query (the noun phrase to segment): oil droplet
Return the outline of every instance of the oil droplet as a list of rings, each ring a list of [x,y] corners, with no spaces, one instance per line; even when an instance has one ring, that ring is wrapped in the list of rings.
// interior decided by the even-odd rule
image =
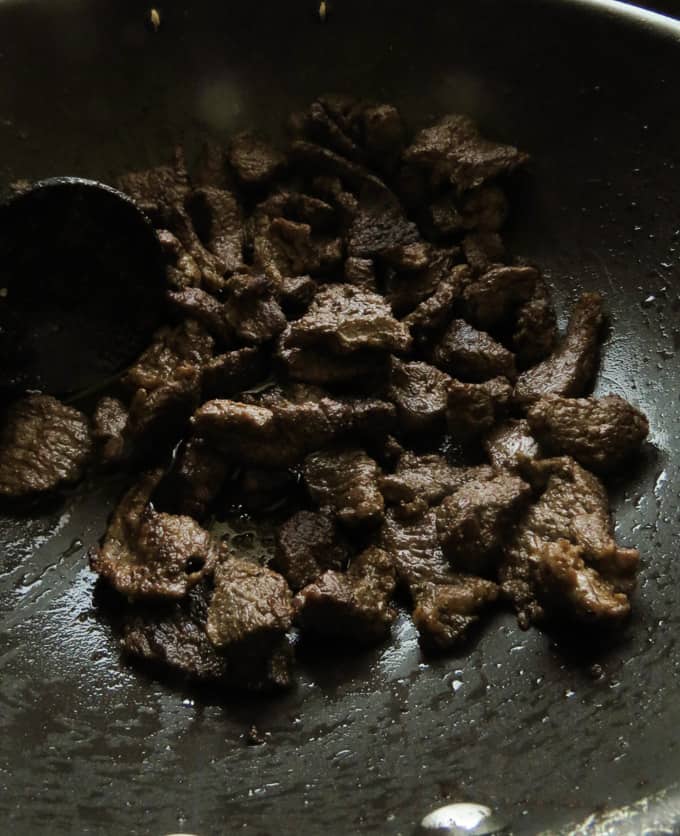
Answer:
[[[454,803],[434,810],[423,818],[420,825],[422,832],[443,832],[452,836],[462,836],[466,834],[473,834],[477,836],[487,836],[503,832],[508,826],[498,818],[488,806],[471,803]]]
[[[454,679],[451,684],[453,691],[456,692],[463,686],[463,682],[462,681],[458,679]]]

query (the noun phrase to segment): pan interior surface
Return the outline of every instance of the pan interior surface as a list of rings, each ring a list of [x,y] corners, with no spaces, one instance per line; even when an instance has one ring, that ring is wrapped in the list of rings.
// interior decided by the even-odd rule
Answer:
[[[122,665],[108,626],[97,618],[84,551],[100,536],[123,481],[113,477],[84,486],[62,501],[0,518],[1,813],[14,833],[224,833],[412,832],[427,812],[456,801],[486,805],[520,833],[567,830],[590,814],[632,803],[666,789],[680,772],[679,709],[673,686],[680,666],[677,551],[680,430],[678,409],[680,328],[680,113],[677,107],[680,27],[616,10],[615,4],[474,0],[412,4],[396,0],[336,0],[321,23],[316,1],[167,4],[156,30],[137,3],[60,1],[0,3],[0,69],[14,83],[0,86],[0,189],[16,179],[78,174],[111,183],[118,172],[165,161],[178,140],[194,150],[205,131],[220,137],[252,124],[276,136],[288,112],[330,89],[377,98],[398,105],[414,128],[446,112],[463,111],[478,119],[485,133],[532,153],[531,175],[512,200],[509,248],[542,266],[562,310],[582,290],[602,290],[612,322],[597,390],[623,395],[648,413],[653,433],[641,461],[612,492],[619,541],[640,547],[643,567],[631,625],[615,647],[574,647],[567,638],[520,631],[511,616],[498,615],[468,651],[436,661],[422,658],[411,622],[401,617],[390,644],[359,656],[348,652],[331,665],[314,656],[304,657],[298,687],[283,698],[243,700],[154,680]],[[268,742],[252,748],[245,740],[253,724]]]

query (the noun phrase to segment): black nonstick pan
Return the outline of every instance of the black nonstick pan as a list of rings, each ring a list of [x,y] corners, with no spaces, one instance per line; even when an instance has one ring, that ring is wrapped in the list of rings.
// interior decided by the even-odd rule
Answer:
[[[5,514],[0,521],[0,811],[4,832],[23,834],[412,833],[426,812],[455,800],[487,804],[518,833],[680,833],[680,731],[679,567],[680,347],[680,24],[612,2],[513,0],[333,0],[322,24],[316,0],[171,3],[159,7],[160,28],[148,24],[150,10],[143,3],[106,0],[0,0],[0,183],[67,174],[112,181],[118,172],[164,160],[178,139],[193,148],[206,130],[218,137],[251,124],[277,134],[287,112],[329,89],[378,97],[399,105],[413,126],[458,109],[476,117],[488,134],[531,151],[532,171],[515,196],[510,248],[543,266],[562,306],[584,288],[604,291],[612,325],[597,391],[618,393],[643,407],[653,430],[641,463],[612,489],[619,540],[642,549],[643,569],[631,625],[615,647],[580,646],[536,631],[520,632],[511,615],[498,615],[467,653],[432,662],[422,658],[409,620],[399,619],[391,645],[364,654],[304,662],[298,687],[283,698],[239,700],[150,679],[122,664],[109,627],[94,610],[85,549],[99,537],[122,484],[114,478],[81,486],[73,495],[27,514]],[[267,743],[247,746],[247,730],[254,724]]]

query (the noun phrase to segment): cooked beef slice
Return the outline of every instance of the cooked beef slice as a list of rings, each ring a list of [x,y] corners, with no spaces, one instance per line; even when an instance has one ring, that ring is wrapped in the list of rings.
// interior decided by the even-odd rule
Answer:
[[[328,570],[297,594],[294,600],[296,622],[304,633],[349,640],[366,645],[377,643],[385,639],[396,616],[395,612],[388,604],[395,588],[395,577],[391,557],[379,548],[371,547],[354,559],[346,573]]]
[[[78,410],[63,404],[55,398],[47,395],[30,394],[12,403],[0,418],[0,498],[22,498],[44,493],[75,482],[82,478],[92,453],[92,444],[88,419]]]
[[[538,443],[532,434],[528,421],[511,419],[494,427],[484,440],[483,445],[492,466],[498,470],[515,470],[523,461],[538,458],[540,453]]]
[[[486,575],[492,570],[500,555],[501,548],[518,514],[527,502],[531,492],[529,485],[517,476],[502,472],[492,478],[470,482],[453,494],[446,497],[437,510],[437,531],[444,553],[455,570],[472,572],[477,575]]]
[[[463,219],[460,213],[457,197],[452,191],[439,197],[426,208],[420,221],[422,227],[427,237],[436,240],[448,240],[460,234],[464,228]]]
[[[209,534],[191,517],[157,512],[151,503],[151,496],[161,482],[163,470],[149,471],[126,493],[115,510],[102,543],[89,552],[91,569],[98,573],[121,593],[131,598],[163,597],[179,598],[185,595],[191,587],[212,571],[218,551]]]
[[[275,554],[270,566],[283,575],[293,591],[297,591],[308,585],[327,570],[341,571],[346,567],[349,556],[348,547],[337,531],[334,522],[328,515],[303,510],[296,513],[280,526],[277,532]]]
[[[505,415],[512,396],[512,386],[505,377],[497,377],[482,383],[468,383],[452,380],[448,386],[447,427],[454,438],[463,440],[487,433],[499,419]]]
[[[181,290],[168,292],[167,297],[171,309],[184,317],[192,318],[198,322],[214,337],[224,343],[230,343],[232,336],[232,331],[226,320],[224,306],[212,295],[197,287],[191,287]]]
[[[163,219],[164,224],[177,237],[185,251],[189,254],[201,272],[201,286],[210,292],[217,293],[223,287],[223,273],[219,260],[204,246],[195,229],[192,220],[184,206],[176,205],[169,209]]]
[[[398,110],[389,104],[374,104],[364,108],[362,114],[363,140],[366,151],[372,163],[381,169],[389,171],[393,168],[403,147],[405,131],[404,125]]]
[[[377,292],[377,284],[375,267],[373,260],[369,259],[353,257],[348,257],[345,262],[343,275],[345,283],[355,286],[362,290],[372,292]]]
[[[312,345],[304,347],[291,346],[291,330],[289,327],[281,336],[277,345],[277,356],[290,379],[318,385],[351,383],[365,391],[380,383],[386,377],[389,366],[389,357],[387,353],[368,350],[358,350],[346,355],[332,355]]]
[[[508,318],[516,307],[530,299],[534,291],[539,275],[535,268],[527,266],[498,266],[493,267],[477,279],[467,284],[462,293],[465,318],[478,327],[488,331]]]
[[[504,224],[507,218],[509,208],[507,199],[504,192],[496,185],[486,185],[469,191],[462,199],[460,212],[464,228],[468,230],[478,230],[488,232],[497,232]]]
[[[341,102],[337,96],[324,96],[313,102],[306,111],[292,114],[288,124],[295,136],[304,137],[327,148],[348,159],[362,161],[365,155],[357,144],[357,118],[360,112],[358,103],[348,97],[346,101]]]
[[[92,417],[92,437],[98,448],[98,458],[104,464],[116,463],[123,457],[125,445],[123,434],[128,420],[128,411],[124,404],[118,399],[110,396],[103,396],[98,402]]]
[[[527,162],[527,155],[510,146],[498,144],[483,138],[473,120],[463,115],[447,115],[434,125],[418,132],[413,141],[406,149],[403,155],[404,162],[416,165],[429,171],[433,183],[450,182],[461,191],[478,186],[488,180],[511,171]]]
[[[291,592],[284,578],[272,570],[235,557],[231,557],[219,563],[215,571],[214,590],[209,606],[206,627],[206,633],[214,646],[225,652],[259,656],[266,655],[291,626],[293,613]]]
[[[166,267],[166,278],[168,287],[174,290],[182,290],[188,287],[195,287],[201,285],[202,274],[198,264],[173,233],[165,229],[161,229],[156,231],[162,249]]]
[[[392,428],[395,418],[394,405],[375,399],[357,399],[335,398],[313,387],[297,384],[285,388],[276,387],[258,396],[253,403],[241,403],[225,400],[216,400],[205,403],[194,415],[194,425],[197,433],[203,435],[234,460],[262,467],[288,467],[300,461],[309,453],[345,436],[369,439],[387,434]]]
[[[586,468],[599,472],[606,472],[617,468],[639,450],[649,431],[648,421],[641,412],[619,396],[609,395],[602,398],[567,398],[556,395],[546,395],[532,405],[527,415],[531,430],[546,449],[554,454],[571,456]]]
[[[426,652],[432,654],[449,651],[464,642],[473,626],[479,622],[481,612],[498,599],[498,588],[495,583],[476,576],[459,574],[445,584],[428,583],[418,590],[415,596],[415,607],[412,614],[413,621],[418,631],[421,645]]]
[[[503,264],[506,260],[506,251],[500,236],[497,232],[481,231],[466,235],[462,243],[463,252],[467,262],[476,275],[482,274],[490,270],[493,266]]]
[[[293,221],[309,225],[313,232],[323,232],[333,228],[337,220],[335,208],[325,201],[317,197],[300,192],[294,191],[281,190],[274,193],[256,207],[259,213],[263,213],[271,218],[280,217]]]
[[[212,186],[206,186],[194,190],[187,196],[186,207],[198,235],[205,247],[215,257],[220,273],[232,273],[238,271],[243,263],[244,226],[242,211],[237,199],[232,192]]]
[[[494,471],[489,466],[469,467],[457,467],[452,465],[442,456],[438,454],[418,455],[410,451],[405,451],[400,458],[394,473],[382,475],[379,480],[379,486],[384,498],[387,503],[400,506],[402,512],[408,513],[411,509],[439,503],[446,496],[460,490],[470,482],[479,482],[493,477]]]
[[[364,349],[387,352],[407,351],[410,347],[410,338],[406,327],[395,319],[382,296],[345,284],[332,284],[319,290],[305,315],[291,324],[287,341],[290,346],[313,346],[325,349],[335,354],[344,355]]]
[[[514,355],[485,332],[478,330],[461,319],[455,319],[451,323],[435,347],[432,355],[434,363],[440,368],[457,378],[464,381],[481,382],[494,377],[503,376],[512,380],[516,375]]]
[[[376,462],[361,449],[349,448],[345,449],[332,449],[311,454],[304,460],[303,479],[310,497],[320,509],[330,514],[346,527],[354,529],[379,525],[384,516],[384,502],[378,486],[380,470]]]
[[[284,639],[265,655],[234,658],[218,651],[207,636],[206,625],[211,589],[204,582],[192,588],[184,599],[160,606],[135,608],[126,619],[123,631],[122,646],[125,653],[138,660],[171,670],[193,680],[214,682],[234,689],[259,692],[287,687],[290,683],[291,652]]]
[[[517,361],[520,368],[526,368],[534,365],[545,359],[554,349],[558,335],[556,314],[548,287],[544,280],[539,278],[535,286],[533,294],[517,311],[515,327],[512,339],[512,344],[517,356]]]
[[[443,554],[437,534],[435,509],[425,509],[412,516],[404,517],[394,509],[389,509],[385,516],[378,543],[380,547],[390,554],[393,560],[398,582],[414,597],[420,588],[429,583],[445,584],[451,579],[452,573],[450,566]]]
[[[277,289],[277,297],[280,305],[288,319],[296,319],[307,310],[317,291],[317,284],[311,277],[307,276],[282,277]]]
[[[442,283],[456,282],[456,275],[455,270],[460,261],[460,251],[457,247],[445,248],[430,247],[428,253],[428,263],[425,268],[416,272],[401,272],[394,270],[389,271],[385,279],[385,297],[389,302],[396,317],[401,317],[412,311],[422,302],[426,300],[435,293]]]
[[[405,434],[427,436],[434,439],[444,431],[447,402],[447,385],[450,380],[449,376],[434,367],[423,362],[404,363],[393,356],[391,362],[388,388],[385,396],[396,405],[397,411],[398,426]]]
[[[319,176],[311,179],[311,191],[331,205],[335,209],[340,228],[344,233],[350,226],[358,211],[359,202],[355,194],[345,189],[340,178],[331,176]]]
[[[155,223],[164,225],[175,206],[182,206],[189,189],[189,183],[182,149],[176,148],[173,164],[159,166],[146,170],[124,174],[118,177],[116,185],[123,192],[129,195],[143,211],[147,213]]]
[[[583,558],[584,550],[564,539],[555,542],[543,543],[539,552],[535,578],[536,591],[546,616],[553,618],[561,618],[589,624],[616,626],[630,614],[630,605],[627,595],[616,591],[614,585],[603,578],[594,569],[587,565]]]
[[[216,356],[203,366],[201,379],[203,399],[210,399],[233,395],[248,389],[263,381],[267,376],[269,368],[269,360],[268,353],[260,347],[244,347]]]
[[[445,327],[451,316],[455,304],[459,297],[464,284],[469,277],[469,268],[465,265],[459,265],[452,270],[449,276],[439,283],[435,292],[419,304],[403,321],[408,328],[413,339],[420,345],[426,344],[437,337],[440,331]]]
[[[514,537],[506,549],[500,576],[505,594],[514,602],[523,623],[540,618],[542,613],[536,602],[535,581],[534,577],[544,545],[564,539],[583,550],[582,556],[586,563],[615,587],[616,591],[627,592],[633,588],[639,560],[638,550],[618,547],[614,538],[606,491],[601,482],[570,457],[524,462],[522,473],[542,493],[536,503],[531,506],[519,524]]]
[[[555,394],[567,397],[577,397],[586,393],[598,366],[600,340],[604,318],[602,297],[596,293],[584,293],[576,304],[572,313],[566,335],[552,354],[542,362],[519,375],[515,389],[515,398],[522,405],[527,406],[545,394]]]
[[[314,276],[324,276],[338,269],[342,263],[343,253],[342,241],[338,238],[326,235],[313,236],[310,224],[297,222],[280,217],[272,217],[259,211],[253,218],[253,254],[254,266],[279,283],[286,276],[308,274]]]
[[[224,316],[229,327],[238,338],[247,343],[260,344],[273,339],[286,328],[286,318],[276,298],[276,287],[268,277],[240,274],[231,277],[226,283],[225,290]]]
[[[376,195],[373,199],[360,201],[359,209],[349,230],[347,241],[348,254],[353,257],[364,258],[401,265],[408,248],[415,245],[423,246],[417,226],[407,219],[400,205],[394,196],[383,194]]]
[[[227,157],[226,150],[222,143],[208,136],[203,142],[191,171],[191,182],[197,186],[211,186],[220,189],[230,189],[233,184],[233,177],[227,169]]]
[[[171,469],[158,488],[163,498],[157,505],[164,510],[193,517],[198,520],[204,519],[210,507],[222,488],[228,472],[228,466],[223,456],[218,453],[214,447],[198,436],[191,436],[181,447],[177,453]]]
[[[390,194],[385,183],[363,166],[347,159],[331,150],[311,142],[301,141],[294,141],[290,149],[290,157],[296,168],[302,172],[315,176],[324,175],[339,179],[350,191],[358,194],[365,189],[369,190],[373,193],[381,193]]]
[[[240,183],[247,187],[262,187],[267,185],[279,174],[286,164],[285,157],[265,141],[248,133],[241,133],[233,138],[228,149],[228,160]]]

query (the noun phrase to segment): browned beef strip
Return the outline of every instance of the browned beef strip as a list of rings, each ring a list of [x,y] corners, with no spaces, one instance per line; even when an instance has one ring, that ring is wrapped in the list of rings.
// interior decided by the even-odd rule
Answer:
[[[500,471],[494,478],[470,482],[456,492],[446,497],[437,510],[437,531],[444,553],[454,569],[473,573],[477,575],[488,575],[494,568],[500,556],[501,549],[518,514],[527,502],[531,492],[529,485],[517,476]]]
[[[374,263],[372,259],[349,257],[345,260],[343,276],[345,283],[352,285],[362,290],[372,292],[377,292],[377,283]]]
[[[357,448],[342,448],[316,452],[306,457],[302,474],[310,497],[322,510],[332,515],[345,526],[354,529],[379,525],[384,515],[384,501],[378,487],[380,468],[364,451]]]
[[[422,244],[419,232],[415,224],[407,219],[401,206],[393,195],[380,193],[372,200],[361,201],[349,231],[347,241],[348,255],[359,258],[367,258],[384,262],[400,264],[406,247]]]
[[[505,415],[512,396],[512,386],[505,377],[497,377],[482,383],[464,383],[453,379],[448,388],[447,427],[454,438],[465,439],[476,437],[487,433],[499,419]]]
[[[268,277],[240,274],[231,277],[226,283],[225,290],[224,316],[232,332],[244,342],[258,344],[272,340],[286,328],[286,318],[276,298],[276,287]]]
[[[638,550],[619,547],[615,541],[605,488],[598,479],[569,457],[526,462],[522,469],[525,476],[541,494],[537,502],[531,506],[519,524],[515,536],[506,549],[500,575],[505,593],[514,603],[524,624],[541,617],[542,611],[536,602],[535,573],[544,545],[564,539],[583,550],[582,556],[586,563],[614,586],[617,592],[629,592],[634,585],[639,559]]]
[[[494,427],[484,440],[484,448],[493,467],[499,470],[504,469],[515,470],[525,459],[534,459],[539,457],[539,446],[531,431],[529,424],[525,419],[520,420],[509,420]]]
[[[121,593],[131,598],[165,597],[179,598],[185,595],[191,587],[212,571],[217,555],[217,549],[209,534],[193,518],[156,512],[149,500],[163,477],[163,470],[147,472],[125,495],[114,512],[101,545],[90,551],[90,564],[92,569],[103,577]]]
[[[549,452],[571,456],[585,467],[598,472],[606,472],[617,468],[638,451],[649,430],[649,424],[643,413],[617,395],[609,395],[602,398],[567,398],[552,394],[542,397],[532,405],[528,413],[528,420],[532,431]]]
[[[175,206],[182,206],[189,189],[189,184],[183,152],[181,148],[176,148],[173,164],[162,165],[146,170],[124,174],[117,178],[117,188],[132,197],[139,207],[151,217],[154,222],[164,225]]]
[[[433,360],[436,365],[458,379],[479,382],[495,377],[502,376],[512,380],[516,376],[514,355],[485,332],[477,330],[463,320],[457,319],[452,321],[433,351]]]
[[[156,231],[161,245],[166,265],[166,271],[167,285],[174,290],[182,290],[188,287],[196,287],[201,284],[202,276],[201,270],[193,257],[185,248],[176,236],[168,230],[162,229]]]
[[[516,354],[519,367],[524,368],[534,365],[545,359],[553,351],[558,337],[556,313],[552,301],[550,292],[544,280],[540,277],[536,283],[533,294],[526,302],[519,307],[514,331],[512,339],[512,344]]]
[[[347,159],[331,150],[311,142],[301,141],[294,141],[290,149],[290,157],[297,169],[314,176],[325,175],[339,179],[352,192],[359,193],[366,189],[374,193],[390,193],[383,181],[378,178],[362,165]]]
[[[277,282],[286,276],[308,274],[314,276],[325,276],[339,269],[343,256],[343,248],[341,239],[327,235],[313,235],[311,226],[281,217],[272,217],[259,210],[252,219],[253,237],[254,265],[266,275]]]
[[[495,266],[465,287],[463,295],[465,318],[483,330],[489,330],[508,318],[517,307],[531,298],[539,276],[535,268],[526,266]]]
[[[521,404],[527,406],[543,395],[556,394],[568,397],[577,397],[585,393],[596,371],[599,360],[599,348],[604,317],[602,297],[595,293],[585,293],[580,298],[573,310],[566,335],[552,354],[544,361],[520,374],[515,389],[515,398]]]
[[[360,111],[359,103],[349,97],[324,96],[313,102],[306,111],[292,114],[288,124],[295,136],[304,137],[350,160],[363,161],[364,153],[357,143],[357,124]]]
[[[405,363],[392,356],[390,369],[389,382],[386,397],[396,405],[399,428],[405,433],[411,435],[430,436],[433,440],[444,432],[447,401],[447,385],[450,380],[449,376],[432,366],[423,362],[415,362]]]
[[[203,244],[214,257],[221,273],[232,273],[238,271],[243,264],[244,226],[242,210],[235,195],[229,191],[211,186],[206,186],[194,190],[188,195],[185,204],[197,233]]]
[[[443,282],[456,284],[456,268],[460,261],[460,251],[457,247],[443,248],[430,247],[428,253],[428,265],[423,269],[416,272],[400,272],[393,270],[386,276],[385,283],[386,291],[385,296],[397,318],[406,315],[434,294]]]
[[[296,276],[292,277],[283,277],[278,285],[277,292],[278,301],[288,319],[295,319],[302,315],[308,308],[318,289],[315,281],[310,276]]]
[[[291,330],[287,329],[281,336],[277,345],[277,356],[290,379],[317,385],[352,383],[363,391],[379,386],[384,380],[388,371],[390,359],[388,353],[371,350],[359,350],[343,355],[330,354],[313,345],[300,347],[291,345]]]
[[[326,571],[315,581],[303,589],[295,598],[296,622],[304,633],[346,639],[362,644],[372,644],[385,640],[397,613],[388,605],[395,586],[394,570],[391,557],[379,548],[371,547],[353,560],[347,572]]]
[[[507,218],[509,208],[507,199],[503,190],[496,185],[489,184],[471,190],[462,198],[460,211],[463,225],[466,230],[477,230],[485,232],[497,232],[504,224]]]
[[[224,306],[212,295],[197,287],[189,287],[178,291],[170,291],[167,295],[171,308],[184,317],[188,317],[198,322],[214,337],[227,345],[232,339],[233,333],[226,320]]]
[[[441,280],[433,294],[420,303],[403,321],[408,328],[415,342],[419,345],[426,345],[437,338],[448,322],[465,283],[470,277],[469,268],[465,265],[457,265],[447,277]]]
[[[233,178],[227,167],[227,156],[226,149],[221,143],[211,137],[206,137],[203,141],[196,160],[191,172],[191,182],[197,186],[211,186],[221,189],[230,189],[233,185]]]
[[[240,183],[247,187],[262,187],[270,183],[281,171],[286,163],[285,157],[265,141],[249,133],[241,133],[233,138],[228,149],[228,160]]]
[[[203,366],[201,375],[202,395],[204,399],[229,396],[248,389],[263,381],[267,376],[269,369],[269,359],[268,352],[260,346],[248,346],[216,356]]]
[[[405,161],[426,169],[431,173],[432,180],[437,183],[448,182],[463,190],[478,186],[488,180],[513,170],[527,162],[527,155],[510,146],[501,145],[482,138],[474,121],[463,115],[448,115],[439,120],[436,124],[417,133],[412,143],[405,151],[403,156]]]
[[[485,273],[493,267],[504,263],[507,257],[504,245],[499,234],[495,232],[484,231],[467,234],[463,240],[462,246],[466,261],[477,275]]]
[[[332,519],[325,514],[303,510],[296,513],[280,526],[277,533],[275,554],[271,566],[283,575],[293,591],[297,591],[308,585],[326,570],[344,570],[348,561],[349,553],[347,545],[339,534]]]
[[[328,231],[334,227],[337,219],[337,213],[333,206],[320,198],[297,191],[281,190],[272,194],[264,201],[258,204],[257,211],[263,213],[271,218],[280,217],[293,221],[309,225],[311,230],[315,233]]]
[[[363,140],[366,151],[372,163],[383,170],[390,171],[394,166],[401,152],[404,141],[405,128],[401,116],[396,108],[388,104],[367,105],[363,110],[362,115]]]
[[[67,406],[50,395],[30,394],[12,403],[0,418],[0,497],[21,498],[39,494],[76,482],[82,478],[92,453],[92,441],[87,417],[75,408]]]
[[[128,411],[124,404],[119,399],[104,395],[97,403],[92,419],[92,438],[97,444],[99,461],[106,465],[116,463],[123,457],[125,445],[123,434],[128,421]]]
[[[191,436],[181,447],[177,453],[171,469],[159,487],[163,497],[160,507],[164,510],[193,517],[199,520],[203,520],[222,488],[228,472],[228,465],[223,456],[202,438],[197,436]]]

